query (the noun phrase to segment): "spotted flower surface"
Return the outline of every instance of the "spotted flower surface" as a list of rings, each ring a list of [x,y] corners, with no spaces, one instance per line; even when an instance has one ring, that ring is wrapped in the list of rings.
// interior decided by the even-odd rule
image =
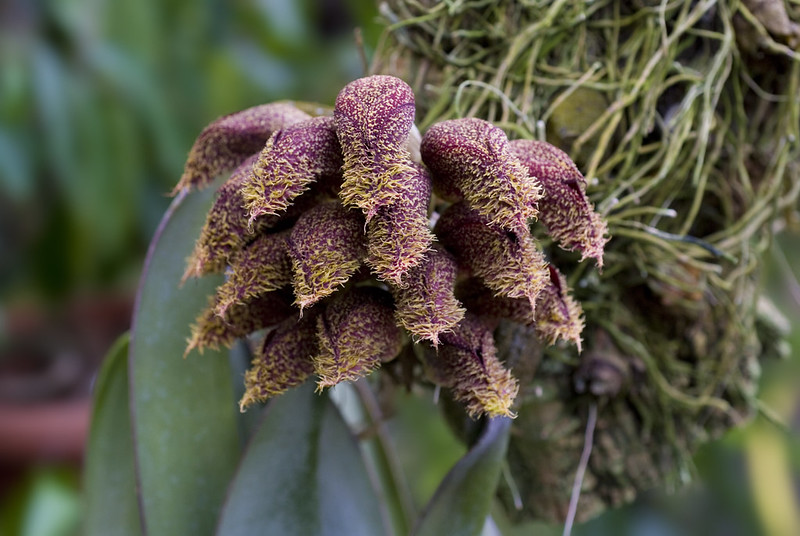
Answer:
[[[329,201],[312,208],[299,219],[292,230],[289,239],[289,253],[294,269],[293,285],[297,303],[302,309],[335,292],[338,288],[346,283],[359,267],[365,254],[363,242],[363,218],[356,212],[347,209],[336,201]]]
[[[436,233],[441,242],[452,251],[456,252],[457,259],[483,280],[485,284],[499,295],[511,298],[527,298],[533,311],[538,296],[547,282],[547,273],[545,259],[528,232],[520,236],[490,223],[487,219],[461,201],[451,206],[441,215],[436,228]]]
[[[415,174],[408,151],[404,144],[414,124],[415,109],[413,92],[406,82],[394,77],[378,75],[357,80],[347,85],[337,97],[334,112],[334,119],[344,155],[343,181],[341,196],[345,205],[360,208],[369,222],[380,208],[393,205],[406,195],[413,186],[409,182]]]
[[[431,359],[429,364],[435,380],[443,386],[451,389],[455,399],[464,403],[468,414],[475,416],[485,413],[492,415],[514,416],[511,407],[518,390],[518,384],[508,369],[504,368],[497,355],[492,332],[477,316],[467,315],[454,331],[442,335],[442,344],[436,357]]]
[[[252,167],[252,173],[241,189],[250,222],[263,215],[276,215],[285,211],[296,198],[309,188],[312,183],[339,175],[343,163],[341,152],[332,117],[316,117],[277,131],[269,139]]]
[[[279,102],[257,106],[246,110],[219,118],[204,129],[191,149],[181,178],[173,191],[173,195],[184,188],[202,188],[208,185],[216,176],[237,166],[248,157],[259,151],[274,131],[309,118],[308,114],[300,110],[290,103]]]
[[[236,254],[232,260],[230,273],[225,283],[218,288],[215,313],[221,317],[225,318],[227,309],[233,305],[246,302],[252,299],[289,285],[292,280],[292,265],[288,249],[289,231],[278,233],[261,235],[251,244]]]
[[[463,318],[465,310],[454,296],[454,286],[458,270],[458,266],[452,255],[442,248],[434,248],[423,261],[408,274],[408,285],[392,290],[396,300],[396,317],[400,325],[413,335],[423,340],[429,340],[434,346],[438,346],[440,334],[453,329]]]
[[[363,287],[354,289],[331,302],[317,320],[317,330],[319,345],[319,352],[314,358],[315,369],[320,378],[319,388],[332,386],[342,381],[354,380],[370,372],[382,362],[390,360],[396,356],[401,348],[401,333],[395,324],[391,298],[386,292],[374,287]]]
[[[542,186],[543,192],[539,218],[547,227],[550,235],[560,242],[561,246],[568,250],[576,250],[581,252],[583,260],[588,257],[595,258],[599,266],[603,266],[603,254],[607,231],[607,225],[594,210],[585,194],[586,180],[565,152],[547,143],[533,140],[514,140],[510,145],[512,153],[516,155],[532,176],[537,178]]]
[[[265,401],[315,376],[319,389],[359,379],[402,354],[401,363],[411,381],[434,382],[448,389],[473,418],[484,414],[512,416],[518,384],[495,347],[493,329],[501,318],[532,326],[543,343],[571,345],[580,352],[583,322],[580,304],[572,297],[563,274],[547,258],[527,225],[538,217],[561,246],[601,261],[606,228],[586,199],[583,177],[564,154],[542,142],[509,142],[504,131],[479,119],[452,120],[434,125],[423,135],[415,162],[414,94],[405,82],[390,76],[372,76],[349,83],[337,97],[333,117],[309,117],[285,104],[261,107],[220,119],[201,133],[187,165],[194,178],[183,177],[177,188],[206,185],[220,172],[238,166],[219,190],[188,264],[186,278],[225,271],[226,279],[193,326],[187,350],[220,347],[246,337],[253,347],[253,360],[245,378],[246,391],[240,407]]]
[[[314,371],[313,356],[317,354],[319,346],[316,333],[316,319],[319,313],[309,313],[301,319],[288,318],[266,335],[255,351],[251,367],[247,372],[245,378],[245,392],[239,405],[242,410],[253,403],[265,401],[303,383]]]
[[[512,153],[505,132],[482,119],[468,118],[444,121],[434,125],[423,136],[420,149],[423,162],[430,168],[436,190],[453,201],[463,198],[468,205],[495,225],[522,234],[527,233],[528,221],[538,216],[537,203],[541,193],[538,182]]]
[[[431,195],[431,186],[430,177],[426,169],[418,164],[412,163],[415,173],[407,177],[408,184],[407,195],[392,205],[381,207],[367,225],[367,255],[366,262],[380,279],[387,281],[397,286],[403,286],[404,275],[412,268],[419,264],[435,237],[430,230],[428,211]]]

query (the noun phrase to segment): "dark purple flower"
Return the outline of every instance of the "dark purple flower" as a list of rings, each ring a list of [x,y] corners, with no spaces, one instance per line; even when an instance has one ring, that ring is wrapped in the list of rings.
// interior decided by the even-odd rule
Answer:
[[[238,166],[248,157],[260,151],[272,133],[277,130],[311,117],[290,103],[279,102],[257,106],[219,118],[205,128],[192,146],[181,178],[172,193],[174,195],[184,188],[203,188],[213,181],[215,177]]]
[[[279,130],[270,137],[253,166],[253,173],[242,187],[242,195],[251,222],[264,215],[276,215],[283,212],[313,183],[320,180],[327,183],[332,179],[341,182],[342,155],[332,117],[316,117]]]
[[[216,300],[216,313],[225,319],[228,308],[236,304],[248,301],[267,293],[290,285],[292,281],[292,265],[288,250],[289,230],[278,233],[261,235],[253,242],[233,256],[231,260],[231,270],[225,283],[218,288]]]
[[[453,291],[458,267],[453,257],[440,246],[435,246],[421,263],[409,271],[406,286],[392,288],[396,303],[395,315],[400,325],[413,335],[423,340],[429,340],[436,347],[439,342],[439,335],[454,328],[464,316],[465,311],[454,295]]]
[[[301,318],[288,318],[268,333],[255,351],[251,366],[244,377],[246,390],[239,404],[242,411],[251,404],[265,401],[303,383],[314,371],[313,357],[318,351],[316,323],[318,312],[314,311]]]
[[[436,234],[440,241],[450,252],[454,254],[460,265],[467,267],[498,295],[514,298],[526,298],[533,310],[537,298],[549,279],[545,260],[530,233],[518,234],[489,223],[487,219],[461,201],[451,206],[441,215],[435,230]]]
[[[409,184],[416,172],[411,165],[410,152],[403,146],[414,123],[415,109],[413,91],[405,82],[392,76],[377,75],[356,80],[344,87],[337,97],[334,112],[336,127],[344,156],[344,178],[340,196],[346,206],[360,208],[369,222],[381,207],[393,205],[400,199],[408,196]]]
[[[337,201],[329,201],[320,204],[307,211],[299,218],[291,232],[289,240],[289,253],[292,260],[294,274],[293,285],[297,305],[302,309],[335,292],[340,286],[344,285],[360,266],[365,255],[364,232],[364,217],[357,211],[349,210]]]
[[[335,298],[317,318],[317,329],[319,344],[319,352],[314,359],[315,370],[319,377],[318,388],[329,387],[343,381],[353,381],[369,373],[383,362],[393,359],[400,351],[402,344],[401,334],[395,323],[391,298],[388,293],[374,287],[355,287]]]
[[[542,186],[544,195],[539,204],[539,219],[547,226],[548,232],[565,250],[580,251],[583,259],[591,257],[596,259],[598,266],[602,267],[607,228],[605,221],[595,212],[585,193],[586,181],[576,166],[565,152],[545,142],[529,140],[516,140],[511,143],[511,150],[528,170],[530,174],[538,179]]]
[[[430,170],[433,178],[434,190],[443,197],[455,201],[463,198],[467,204],[494,225],[523,234],[527,232],[529,220],[537,217],[537,202],[541,195],[539,184],[520,163],[510,150],[508,140],[504,132],[487,121],[474,118],[447,120],[432,125],[421,139],[421,154],[423,161]]]
[[[473,417],[485,414],[492,416],[514,416],[511,407],[518,391],[518,382],[497,358],[495,345],[491,330],[477,317],[469,313],[452,332],[443,333],[441,337],[442,343],[436,355],[432,355],[428,360],[429,368],[435,382],[451,390],[455,399],[465,404],[468,414]]]
[[[188,355],[191,350],[196,348],[202,353],[204,348],[218,349],[222,346],[229,347],[238,339],[258,330],[278,323],[292,315],[296,315],[297,311],[291,307],[289,298],[281,292],[271,292],[250,301],[236,304],[228,308],[225,319],[216,314],[216,305],[212,299],[209,306],[200,314],[192,327],[192,331],[184,355]]]
[[[404,277],[408,270],[419,264],[435,238],[429,227],[428,207],[430,202],[431,192],[430,178],[427,170],[420,165],[412,163],[416,173],[408,177],[408,194],[390,206],[381,207],[367,225],[367,254],[366,261],[378,278],[398,286],[402,286]]]

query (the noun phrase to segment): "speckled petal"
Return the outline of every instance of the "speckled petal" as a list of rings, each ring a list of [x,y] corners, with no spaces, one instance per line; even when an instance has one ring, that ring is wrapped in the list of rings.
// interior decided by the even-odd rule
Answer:
[[[409,178],[409,195],[390,206],[381,207],[367,225],[367,263],[379,279],[386,281],[398,286],[403,284],[403,278],[408,270],[419,264],[435,238],[429,228],[428,208],[431,195],[430,177],[426,169],[417,164],[412,164],[417,172]]]
[[[273,330],[267,334],[256,350],[250,368],[245,375],[245,392],[239,404],[242,411],[253,403],[265,401],[303,383],[314,371],[313,357],[318,351],[316,324],[317,313],[310,313],[299,319],[295,318],[286,319]]]
[[[219,118],[204,129],[191,148],[182,176],[172,193],[174,195],[184,188],[202,188],[208,185],[216,176],[237,166],[248,157],[260,151],[272,133],[277,130],[298,122],[308,119],[309,115],[287,102],[279,102],[254,107]]]
[[[401,326],[420,339],[431,341],[434,346],[438,346],[440,334],[454,328],[462,319],[465,311],[453,294],[457,271],[455,259],[443,248],[436,245],[419,265],[409,271],[407,279],[408,283],[405,287],[393,287],[392,292],[396,302],[395,316]]]
[[[262,235],[231,258],[231,270],[225,283],[218,288],[216,302],[216,313],[224,319],[229,308],[235,304],[249,301],[259,296],[292,284],[292,266],[288,251],[289,230],[279,233]]]
[[[324,178],[340,177],[343,161],[338,139],[332,117],[316,117],[277,131],[269,138],[253,167],[253,175],[243,184],[242,195],[251,222],[260,216],[280,214],[288,208],[298,196],[308,189],[309,185]]]
[[[463,201],[449,207],[441,216],[436,226],[435,233],[441,242],[456,258],[460,265],[467,267],[498,295],[514,298],[526,298],[533,310],[538,295],[547,283],[548,279],[547,265],[541,252],[529,233],[519,235],[512,231],[507,231],[488,223],[487,219],[468,207]]]
[[[549,233],[565,250],[582,252],[582,260],[588,257],[594,258],[602,268],[604,248],[607,241],[607,226],[604,220],[595,212],[585,193],[586,181],[576,166],[565,152],[545,142],[529,140],[516,140],[511,143],[511,149],[530,173],[538,179],[542,185],[544,196],[540,202],[540,221],[546,225]]]
[[[234,305],[229,308],[225,319],[216,314],[216,304],[212,296],[209,307],[200,314],[192,327],[192,332],[184,355],[197,348],[202,354],[204,348],[218,349],[222,346],[230,346],[238,339],[246,336],[260,329],[274,325],[288,317],[296,314],[296,310],[291,307],[289,297],[281,292],[272,292],[247,302]]]
[[[320,389],[332,386],[340,382],[355,380],[369,373],[383,362],[393,359],[400,351],[402,344],[401,333],[394,320],[391,296],[386,292],[374,287],[355,287],[328,304],[325,310],[317,319],[317,329],[319,344],[319,353],[314,359],[315,369],[320,378],[318,384]]]
[[[527,300],[523,299],[494,296],[492,292],[477,280],[473,279],[460,284],[455,293],[463,302],[469,311],[488,319],[503,318],[534,327],[538,337],[547,344],[555,344],[558,340],[574,343],[580,353],[582,345],[581,335],[584,327],[582,308],[571,296],[564,276],[552,265],[548,265],[549,278],[547,283],[537,299],[535,311],[532,311]]]
[[[334,112],[336,126],[344,157],[344,179],[340,195],[346,206],[361,208],[369,222],[381,207],[390,206],[408,195],[408,182],[415,172],[411,164],[410,154],[404,145],[413,125],[415,113],[414,95],[410,87],[400,79],[392,76],[377,75],[356,80],[344,87],[337,97]]]
[[[537,203],[541,195],[539,184],[520,163],[510,150],[508,139],[503,131],[484,120],[472,118],[446,120],[431,126],[422,138],[421,147],[422,160],[430,170],[434,181],[434,190],[443,197],[455,200],[462,198],[474,209],[493,224],[521,234],[527,231],[529,220],[537,217]]]
[[[491,416],[514,416],[511,407],[518,391],[518,382],[498,359],[491,330],[476,317],[468,313],[462,322],[451,332],[443,333],[437,355],[431,356],[428,363],[434,381],[445,387],[450,388],[455,399],[465,404],[468,413],[473,419],[483,414]]]
[[[291,232],[289,240],[289,251],[293,266],[293,284],[297,305],[302,309],[335,292],[340,286],[344,285],[360,266],[365,255],[364,232],[364,219],[358,211],[348,210],[337,201],[329,201],[318,205],[305,213],[298,220]]]
[[[304,212],[322,199],[330,197],[332,193],[329,184],[323,183],[317,184],[313,190],[305,193],[283,214],[271,216],[264,216],[257,219],[250,230],[248,216],[240,191],[242,184],[252,172],[252,165],[257,157],[254,155],[235,170],[229,179],[220,188],[214,204],[208,214],[192,254],[187,261],[187,268],[182,280],[211,273],[221,273],[230,262],[233,256],[259,235],[271,229],[287,228]]]

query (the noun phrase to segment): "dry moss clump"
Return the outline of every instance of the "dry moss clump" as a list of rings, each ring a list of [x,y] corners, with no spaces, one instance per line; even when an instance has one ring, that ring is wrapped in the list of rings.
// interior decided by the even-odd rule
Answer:
[[[774,347],[775,323],[757,312],[759,267],[778,222],[794,219],[800,181],[800,7],[776,1],[620,1],[434,2],[430,0],[389,0],[380,7],[389,27],[372,69],[406,78],[416,90],[420,130],[435,122],[458,117],[477,117],[491,121],[514,137],[545,140],[567,151],[587,178],[589,197],[609,225],[603,273],[588,269],[574,255],[553,250],[586,314],[585,349],[580,356],[573,347],[544,349],[518,325],[506,323],[495,334],[509,361],[521,352],[537,356],[538,366],[514,371],[523,381],[508,458],[525,507],[520,512],[511,506],[510,492],[501,491],[512,517],[563,520],[582,445],[588,407],[598,406],[598,421],[579,511],[584,518],[603,508],[631,500],[640,490],[681,481],[696,445],[749,418],[757,404],[755,389],[760,360]]]

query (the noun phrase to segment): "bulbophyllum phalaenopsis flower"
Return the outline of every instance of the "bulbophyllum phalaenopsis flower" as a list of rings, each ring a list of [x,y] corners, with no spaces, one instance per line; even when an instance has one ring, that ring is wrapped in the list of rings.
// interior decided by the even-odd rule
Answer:
[[[580,351],[583,318],[579,303],[572,297],[565,276],[550,262],[528,226],[538,218],[560,246],[602,263],[607,228],[586,197],[584,178],[565,153],[545,143],[525,140],[509,141],[502,130],[481,119],[457,119],[435,124],[420,139],[414,126],[414,94],[406,83],[392,76],[372,76],[349,83],[337,97],[333,116],[312,117],[286,103],[261,106],[217,120],[204,130],[192,150],[178,189],[207,187],[219,172],[234,170],[220,188],[188,263],[185,278],[225,272],[227,276],[193,326],[187,350],[220,347],[245,336],[253,346],[253,362],[246,376],[242,409],[286,391],[316,375],[319,389],[362,377],[401,354],[424,356],[416,378],[449,388],[471,416],[511,415],[518,384],[496,349],[492,331],[500,318],[532,326],[545,344],[572,344]],[[410,345],[427,345],[430,351],[411,353]]]

